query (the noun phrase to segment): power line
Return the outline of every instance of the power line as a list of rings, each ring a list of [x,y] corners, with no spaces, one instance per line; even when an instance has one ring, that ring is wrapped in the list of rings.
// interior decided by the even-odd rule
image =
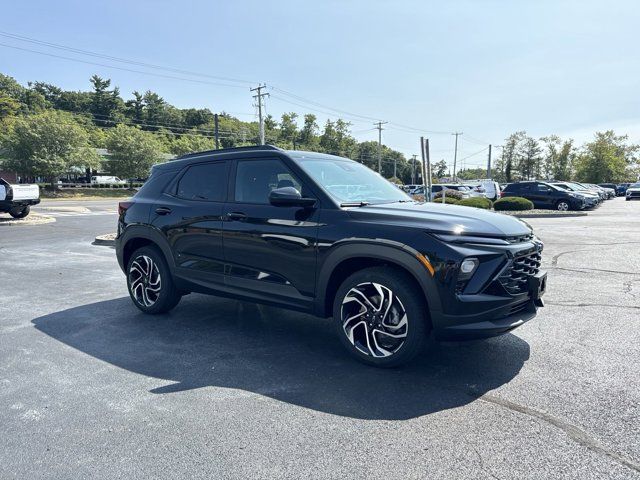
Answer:
[[[226,84],[202,80],[192,79],[170,75],[149,72],[110,65],[59,55],[54,54],[6,44],[0,42],[0,46],[33,53],[46,56],[92,65],[124,71],[142,74],[145,75],[172,79],[203,84],[236,88],[246,88],[239,85]]]
[[[250,81],[218,76],[180,69],[142,62],[90,51],[53,43],[35,39],[30,37],[19,35],[4,31],[0,31],[0,36],[30,43],[67,51],[93,57],[100,58],[133,65],[141,66],[154,69],[162,70],[194,76],[197,76],[230,82],[249,84],[256,83]]]

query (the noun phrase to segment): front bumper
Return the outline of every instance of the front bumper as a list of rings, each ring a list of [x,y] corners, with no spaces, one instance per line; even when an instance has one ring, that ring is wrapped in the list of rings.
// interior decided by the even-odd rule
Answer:
[[[435,338],[439,340],[459,340],[484,338],[499,335],[510,331],[535,317],[538,308],[544,306],[541,297],[546,289],[547,273],[540,269],[542,259],[541,255],[543,246],[536,238],[527,242],[498,247],[483,245],[464,244],[465,257],[481,258],[475,274],[468,280],[459,280],[455,273],[448,277],[444,275],[441,293],[441,310],[430,312]],[[456,273],[457,267],[453,264],[451,271]]]
[[[504,334],[522,325],[536,316],[538,307],[542,305],[540,300],[536,301],[529,299],[511,306],[502,307],[498,309],[480,314],[472,315],[463,318],[457,317],[444,320],[453,324],[435,331],[435,335],[438,340],[470,340],[488,338]]]

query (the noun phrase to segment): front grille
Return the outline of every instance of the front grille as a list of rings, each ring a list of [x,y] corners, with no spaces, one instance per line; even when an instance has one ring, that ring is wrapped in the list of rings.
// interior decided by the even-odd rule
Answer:
[[[535,251],[514,258],[511,263],[507,266],[498,279],[500,283],[505,289],[509,293],[513,295],[526,291],[528,282],[528,278],[538,273],[541,263],[541,255],[539,251]]]
[[[520,243],[531,241],[533,238],[533,234],[532,233],[519,236],[506,237],[505,240],[511,244],[515,244]]]
[[[640,197],[640,191],[631,191],[633,192],[628,192],[628,196],[631,197]]]

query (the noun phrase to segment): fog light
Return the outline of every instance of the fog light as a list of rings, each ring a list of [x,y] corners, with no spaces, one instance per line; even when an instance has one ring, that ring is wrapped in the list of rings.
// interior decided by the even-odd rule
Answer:
[[[467,276],[471,274],[476,268],[479,262],[476,258],[468,258],[463,261],[460,266],[460,272]]]

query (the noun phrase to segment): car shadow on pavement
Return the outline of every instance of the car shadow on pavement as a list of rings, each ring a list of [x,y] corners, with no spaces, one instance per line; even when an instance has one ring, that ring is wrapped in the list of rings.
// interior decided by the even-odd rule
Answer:
[[[140,313],[127,297],[89,304],[50,314],[33,320],[35,327],[51,337],[98,359],[135,373],[172,382],[151,391],[160,395],[209,386],[240,389],[319,411],[354,418],[395,420],[408,419],[467,404],[483,394],[508,382],[516,376],[529,356],[529,344],[512,334],[479,342],[444,345],[433,344],[428,352],[409,365],[396,369],[378,369],[361,364],[349,356],[340,344],[330,321],[299,313],[237,301],[192,294],[188,296],[168,315],[150,316]]]

